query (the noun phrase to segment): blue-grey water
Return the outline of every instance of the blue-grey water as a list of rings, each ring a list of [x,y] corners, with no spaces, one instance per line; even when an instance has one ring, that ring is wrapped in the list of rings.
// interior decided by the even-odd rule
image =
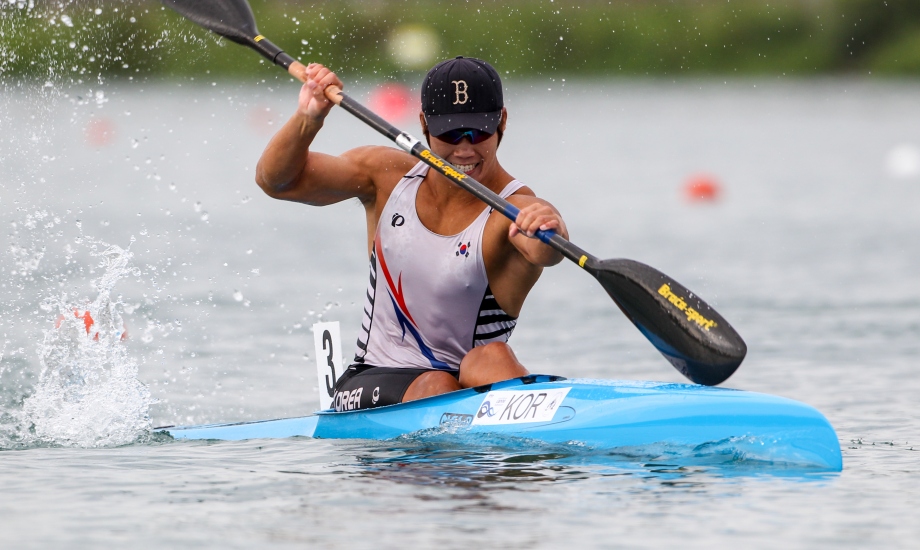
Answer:
[[[509,81],[509,128],[499,153],[506,168],[562,210],[574,242],[601,257],[628,257],[653,265],[704,296],[747,340],[750,356],[725,386],[792,397],[821,409],[837,430],[844,456],[843,473],[813,475],[766,464],[661,462],[650,456],[579,454],[564,450],[411,439],[383,442],[296,439],[226,443],[180,442],[150,435],[151,426],[259,419],[308,414],[317,404],[311,325],[318,320],[341,320],[346,350],[357,337],[367,268],[363,211],[354,201],[322,209],[270,200],[253,184],[254,165],[271,134],[293,109],[297,86],[280,78],[246,85],[205,81],[90,83],[69,87],[7,84],[0,93],[0,204],[5,238],[0,264],[0,450],[0,545],[7,548],[188,547],[238,548],[557,547],[913,547],[920,533],[916,518],[920,497],[920,283],[920,84],[913,82],[809,81]],[[594,280],[570,264],[548,269],[530,297],[511,343],[530,371],[581,377],[682,381],[681,377],[627,321]],[[384,140],[343,112],[333,111],[315,147],[331,154]],[[707,174],[722,187],[716,202],[688,202],[683,185],[697,174]],[[84,323],[69,312],[90,307],[112,311],[97,342],[80,335]],[[354,94],[367,99],[372,83],[364,82]],[[410,114],[397,123],[417,133]]]

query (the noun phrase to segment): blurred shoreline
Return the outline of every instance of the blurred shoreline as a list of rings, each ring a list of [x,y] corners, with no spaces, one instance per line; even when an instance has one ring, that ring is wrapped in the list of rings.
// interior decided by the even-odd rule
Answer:
[[[251,0],[261,32],[298,59],[330,64],[344,77],[356,80],[416,80],[415,74],[442,58],[458,55],[478,56],[492,61],[504,77],[548,76],[685,78],[854,76],[859,78],[920,76],[920,3],[915,0],[814,0],[810,1],[766,0],[639,2],[607,2],[566,0],[450,3],[436,0],[396,0],[303,2]],[[21,0],[0,4],[0,79],[6,82],[26,80],[81,83],[112,79],[185,79],[192,77],[250,80],[266,78],[266,61],[185,21],[153,0],[51,2]]]

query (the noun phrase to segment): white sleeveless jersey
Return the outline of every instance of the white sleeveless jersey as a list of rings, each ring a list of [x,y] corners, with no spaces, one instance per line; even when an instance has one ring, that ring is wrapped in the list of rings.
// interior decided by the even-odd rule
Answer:
[[[474,347],[496,341],[507,342],[517,320],[508,315],[500,308],[490,290],[481,248],[483,232],[491,210],[487,207],[467,228],[457,235],[445,236],[434,233],[424,226],[417,215],[415,196],[430,167],[420,162],[404,176],[391,193],[378,221],[370,262],[370,276],[361,331],[357,343],[356,364],[402,368],[423,368],[457,371],[461,360]],[[506,199],[524,185],[515,179],[499,195]]]

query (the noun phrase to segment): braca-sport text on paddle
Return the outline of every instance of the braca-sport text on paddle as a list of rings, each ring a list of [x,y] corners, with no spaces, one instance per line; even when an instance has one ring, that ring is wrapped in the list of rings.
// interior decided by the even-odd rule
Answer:
[[[552,231],[539,231],[535,236],[574,262],[596,278],[619,307],[660,352],[687,378],[699,384],[716,385],[727,379],[743,361],[747,347],[736,331],[713,309],[700,298],[666,275],[644,264],[626,259],[599,260]],[[299,80],[305,80],[305,67],[268,40],[258,32],[253,14],[246,0],[161,0],[164,4],[194,22],[232,41],[252,48]],[[398,129],[335,87],[330,85],[325,91],[327,98],[364,122],[494,209],[513,221],[519,213],[518,209],[435,154],[419,140]]]

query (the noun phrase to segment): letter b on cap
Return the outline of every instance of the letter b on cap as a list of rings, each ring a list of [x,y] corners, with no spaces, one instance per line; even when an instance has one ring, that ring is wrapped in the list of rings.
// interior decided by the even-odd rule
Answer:
[[[452,81],[455,87],[455,100],[453,103],[454,105],[461,104],[466,104],[469,98],[468,91],[467,93],[468,86],[465,80],[459,80],[457,81]]]

